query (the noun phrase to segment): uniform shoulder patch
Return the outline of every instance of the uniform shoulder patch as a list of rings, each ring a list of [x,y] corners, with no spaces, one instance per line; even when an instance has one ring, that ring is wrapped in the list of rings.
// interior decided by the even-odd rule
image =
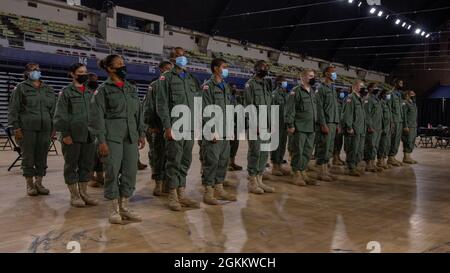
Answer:
[[[97,95],[98,93],[98,89],[94,91],[94,95]]]
[[[364,100],[364,102],[366,105],[369,101],[368,100]]]
[[[403,102],[402,105],[406,105],[406,102]]]
[[[161,75],[159,79],[159,80],[163,81],[167,78],[163,75]]]
[[[209,90],[209,86],[210,85],[206,84],[205,85],[204,84],[202,89],[205,91]]]
[[[295,92],[294,91],[290,91],[289,94],[291,96],[295,96]]]
[[[60,91],[58,94],[58,96],[62,96],[63,95],[63,91]]]
[[[248,84],[247,82],[245,85],[245,88],[249,88],[250,86],[249,82]]]
[[[352,99],[351,98],[347,98],[346,102],[349,103],[353,102],[352,101]]]

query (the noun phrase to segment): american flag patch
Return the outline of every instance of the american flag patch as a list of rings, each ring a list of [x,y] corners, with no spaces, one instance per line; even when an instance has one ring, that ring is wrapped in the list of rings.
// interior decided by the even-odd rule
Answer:
[[[97,95],[98,94],[98,90],[95,90],[94,93],[94,95]]]
[[[159,80],[164,81],[166,79],[164,75],[161,75],[159,79]]]
[[[205,91],[209,90],[209,86],[208,85],[204,85],[203,88],[204,92]]]
[[[347,103],[351,103],[352,101],[349,97],[346,101]]]

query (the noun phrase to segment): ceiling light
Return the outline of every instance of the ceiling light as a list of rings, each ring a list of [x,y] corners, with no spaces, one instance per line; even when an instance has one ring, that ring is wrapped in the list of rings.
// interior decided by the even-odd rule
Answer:
[[[395,21],[395,25],[396,23],[397,25],[401,23],[401,21],[402,20],[398,19]]]
[[[371,8],[370,11],[371,14],[374,14],[375,13],[377,9],[375,8]]]

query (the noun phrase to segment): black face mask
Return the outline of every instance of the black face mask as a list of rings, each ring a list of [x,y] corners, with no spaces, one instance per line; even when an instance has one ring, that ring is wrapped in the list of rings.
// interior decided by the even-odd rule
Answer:
[[[87,84],[87,85],[90,89],[95,90],[98,88],[98,82],[96,81],[89,81]]]
[[[88,75],[86,74],[82,74],[84,75],[77,75],[76,80],[78,83],[82,84],[86,83],[88,79]]]
[[[316,84],[316,80],[317,79],[313,78],[308,81],[308,82],[310,86],[314,86]]]
[[[268,75],[268,71],[266,70],[258,70],[256,73],[257,76],[261,78],[263,78],[267,76]]]
[[[125,80],[125,79],[127,75],[127,67],[125,66],[121,66],[123,67],[117,68],[115,73],[120,79]]]

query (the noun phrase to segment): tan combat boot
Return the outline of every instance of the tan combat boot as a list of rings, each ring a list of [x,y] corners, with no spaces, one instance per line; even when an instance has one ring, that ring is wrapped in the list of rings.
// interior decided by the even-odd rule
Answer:
[[[256,176],[249,176],[248,179],[248,190],[250,193],[259,194],[263,194],[264,192],[264,190],[263,189],[259,187],[258,183],[257,178]]]
[[[218,205],[220,204],[219,200],[215,198],[214,193],[214,188],[211,186],[205,186],[205,190],[203,198],[203,202],[206,204],[211,205]]]
[[[215,194],[216,198],[227,201],[236,201],[237,199],[235,195],[227,192],[224,190],[222,182],[214,186]]]
[[[280,171],[282,172],[283,176],[289,176],[291,173],[290,169],[284,168],[281,164],[280,167]]]
[[[122,218],[120,214],[119,200],[117,199],[115,199],[111,201],[111,205],[109,218],[109,222],[112,224],[122,224]]]
[[[306,183],[304,182],[300,171],[297,171],[293,173],[291,178],[291,182],[293,185],[302,186],[306,186]]]
[[[378,156],[376,166],[380,168],[383,168],[384,170],[383,164],[384,166],[383,161],[383,160],[380,156],[379,158]]]
[[[273,164],[272,167],[272,175],[277,176],[283,176],[283,174],[281,170],[280,171],[281,167],[279,164]]]
[[[43,195],[47,195],[51,192],[49,190],[42,185],[43,177],[39,176],[36,176],[35,179],[35,186],[38,193],[38,194]]]
[[[366,166],[365,171],[370,172],[376,172],[375,166],[373,164],[372,160],[368,160],[367,162],[366,160]]]
[[[275,188],[274,188],[263,183],[263,175],[257,175],[256,177],[259,188],[264,189],[262,190],[266,193],[273,193],[275,192]]]
[[[78,184],[76,183],[74,184],[68,184],[67,186],[70,192],[70,202],[71,206],[76,207],[85,207],[85,203],[81,198],[79,191]]]
[[[80,182],[78,183],[80,195],[82,199],[86,204],[87,205],[94,206],[98,205],[98,201],[90,196],[89,196],[87,192],[87,188],[88,182]]]
[[[163,181],[160,180],[156,180],[155,182],[155,186],[153,191],[153,195],[156,196],[161,196],[162,192],[162,187]]]
[[[189,198],[185,195],[185,187],[180,187],[177,189],[178,197],[179,201],[181,205],[185,207],[196,208],[200,208],[200,206],[199,202],[197,202]]]
[[[237,182],[234,181],[224,180],[222,184],[224,185],[222,186],[229,187],[235,187],[237,186]]]
[[[404,153],[403,163],[410,164],[417,164],[417,161],[416,161],[411,158],[411,154],[409,153]]]
[[[179,202],[177,191],[177,189],[175,188],[171,189],[170,189],[168,197],[168,204],[169,208],[173,211],[181,211],[181,205]]]
[[[134,212],[128,207],[129,203],[129,198],[124,197],[120,197],[119,210],[120,215],[123,220],[126,220],[136,222],[141,222],[142,220],[141,216]]]
[[[307,185],[318,185],[318,182],[314,179],[308,176],[307,172],[305,171],[301,171],[301,174],[302,178]]]
[[[371,163],[374,168],[376,172],[382,172],[383,170],[383,168],[378,166],[375,160],[372,160],[372,163]]]
[[[33,177],[25,177],[26,181],[27,194],[30,196],[37,196],[38,194],[38,193],[33,180]]]
[[[352,169],[350,169],[348,173],[348,175],[356,177],[360,177],[361,175],[361,173],[356,170],[356,168]]]
[[[388,164],[394,167],[399,167],[400,165],[396,159],[394,159],[396,158],[392,156],[388,156],[387,164]]]
[[[328,177],[327,170],[327,164],[322,164],[324,165],[320,165],[320,170],[318,175],[318,179],[323,181],[330,182],[334,180],[329,176]]]

